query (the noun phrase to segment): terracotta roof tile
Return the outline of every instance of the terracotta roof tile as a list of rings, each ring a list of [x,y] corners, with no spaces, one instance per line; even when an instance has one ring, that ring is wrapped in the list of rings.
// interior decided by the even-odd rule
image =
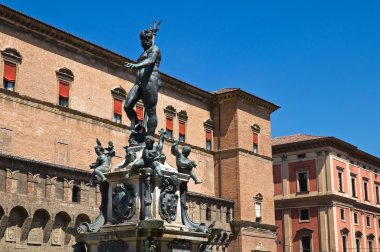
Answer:
[[[272,138],[272,146],[275,145],[279,145],[291,143],[300,142],[304,141],[317,139],[324,138],[323,136],[317,136],[302,134],[295,134],[293,135],[286,136],[280,137]]]

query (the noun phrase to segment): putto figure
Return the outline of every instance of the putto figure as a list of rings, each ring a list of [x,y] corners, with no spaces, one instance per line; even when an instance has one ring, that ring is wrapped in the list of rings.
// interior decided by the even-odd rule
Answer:
[[[128,62],[124,64],[125,67],[131,69],[137,69],[136,82],[128,94],[124,105],[124,109],[131,122],[131,127],[133,130],[138,122],[137,114],[134,109],[133,109],[138,100],[142,98],[145,110],[148,117],[147,126],[147,135],[153,136],[157,127],[156,104],[157,106],[158,91],[160,84],[159,66],[161,59],[161,51],[154,43],[155,36],[158,31],[161,21],[157,23],[154,20],[153,26],[148,29],[141,32],[140,35],[141,44],[144,50],[144,51],[137,60],[136,64]]]
[[[96,181],[101,183],[105,181],[106,181],[106,179],[104,175],[104,173],[109,172],[109,169],[112,157],[115,156],[115,150],[112,142],[110,140],[109,142],[109,146],[105,149],[109,152],[106,153],[99,140],[97,139],[96,138],[97,146],[95,146],[95,151],[98,156],[95,162],[90,165],[90,168],[94,170],[90,181],[88,185],[93,186]]]
[[[178,140],[174,139],[174,142],[171,149],[171,153],[176,156],[176,163],[178,171],[178,172],[188,174],[194,180],[195,184],[200,184],[203,182],[197,179],[197,177],[193,170],[196,166],[196,162],[189,159],[188,160],[189,153],[190,155],[191,150],[190,146],[184,146],[182,150],[182,154],[178,149]]]
[[[146,136],[145,141],[145,145],[146,145],[143,151],[141,158],[134,163],[131,169],[132,174],[133,173],[137,173],[141,168],[149,167],[153,169],[156,173],[158,176],[162,176],[161,170],[160,163],[163,164],[164,163],[166,158],[162,151],[164,139],[164,137],[166,133],[167,132],[162,129],[161,129],[158,143],[154,146],[154,138],[151,136]]]

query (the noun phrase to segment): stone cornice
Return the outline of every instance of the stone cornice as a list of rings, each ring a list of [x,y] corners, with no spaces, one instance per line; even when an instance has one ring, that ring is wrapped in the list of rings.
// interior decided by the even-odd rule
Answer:
[[[259,223],[260,222],[256,222],[241,220],[234,220],[230,222],[232,227],[233,233],[238,233],[241,229],[246,228],[253,228],[264,231],[273,233],[276,232],[276,231],[278,227],[274,225]]]
[[[302,150],[319,148],[332,147],[343,151],[347,153],[351,157],[359,159],[367,163],[375,166],[380,168],[380,158],[374,156],[359,149],[355,146],[339,139],[334,137],[325,137],[316,139],[298,142],[276,145],[272,146],[273,155]]]
[[[203,203],[212,203],[218,205],[227,205],[231,207],[235,206],[234,205],[234,201],[232,200],[227,199],[223,198],[220,198],[213,196],[203,194],[194,192],[187,192],[187,200],[195,201],[199,201]]]
[[[273,161],[273,158],[272,158],[268,156],[262,155],[255,153],[252,151],[247,150],[242,148],[231,148],[229,149],[225,149],[218,151],[214,151],[213,154],[215,155],[219,154],[236,153],[236,154],[240,152],[251,156],[255,156],[264,159],[264,160]]]
[[[261,98],[248,93],[242,90],[238,89],[237,90],[233,90],[228,92],[216,94],[215,95],[218,102],[222,102],[222,101],[230,99],[243,99],[249,102],[250,103],[258,105],[270,111],[271,113],[275,111],[280,108],[278,105],[272,103],[265,100]]]
[[[67,179],[72,180],[79,180],[88,181],[91,175],[91,171],[86,171],[82,169],[73,167],[56,164],[47,162],[30,159],[25,157],[17,156],[0,152],[0,163],[2,167],[7,167],[13,171],[14,170],[20,172],[30,173],[35,174],[45,174],[51,177],[56,176]]]
[[[355,208],[363,211],[367,211],[375,213],[379,213],[380,207],[363,203],[358,201],[354,198],[345,197],[331,192],[321,195],[311,195],[310,197],[304,196],[306,197],[293,197],[278,199],[280,198],[275,197],[274,201],[276,209],[297,208],[302,204],[306,207],[306,205],[311,207],[316,206],[333,206],[333,204],[340,203],[350,205]]]

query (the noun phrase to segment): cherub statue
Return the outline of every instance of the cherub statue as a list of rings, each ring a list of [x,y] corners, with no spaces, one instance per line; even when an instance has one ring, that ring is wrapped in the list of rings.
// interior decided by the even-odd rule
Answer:
[[[196,166],[197,166],[195,162],[189,159],[188,158],[189,155],[191,151],[191,147],[189,146],[184,146],[182,149],[182,154],[178,149],[178,140],[174,139],[174,142],[171,149],[171,153],[176,156],[176,163],[178,171],[178,172],[188,174],[194,180],[195,184],[200,184],[203,182],[197,179],[197,177],[193,170]]]
[[[160,133],[158,144],[154,145],[154,139],[153,137],[149,135],[145,137],[145,147],[143,150],[142,157],[134,163],[131,169],[132,174],[133,173],[137,173],[141,168],[148,167],[152,168],[156,173],[158,176],[162,176],[160,165],[165,160],[165,156],[162,152],[164,137],[166,133],[167,132],[162,129],[158,132]]]
[[[95,162],[90,165],[90,168],[94,170],[90,181],[88,185],[93,186],[96,181],[101,183],[102,182],[106,181],[106,179],[104,175],[104,173],[109,172],[109,169],[112,157],[115,156],[115,150],[112,142],[110,140],[108,148],[104,149],[101,145],[100,141],[96,138],[97,146],[95,146],[95,151],[98,156]],[[109,152],[105,153],[105,151],[106,150]]]

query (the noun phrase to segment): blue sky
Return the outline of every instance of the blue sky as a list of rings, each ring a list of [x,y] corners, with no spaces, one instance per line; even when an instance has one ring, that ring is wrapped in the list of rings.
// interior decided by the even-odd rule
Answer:
[[[35,18],[132,59],[136,59],[141,52],[138,35],[140,31],[148,26],[154,18],[163,20],[156,42],[163,52],[161,71],[206,90],[211,91],[225,87],[239,87],[249,92],[281,106],[272,116],[272,136],[280,136],[299,133],[338,137],[376,156],[380,156],[380,150],[377,145],[380,140],[378,127],[380,102],[380,1],[300,0],[285,1],[281,0],[217,1],[101,1],[67,0],[63,2],[46,1],[6,0],[1,3]]]

